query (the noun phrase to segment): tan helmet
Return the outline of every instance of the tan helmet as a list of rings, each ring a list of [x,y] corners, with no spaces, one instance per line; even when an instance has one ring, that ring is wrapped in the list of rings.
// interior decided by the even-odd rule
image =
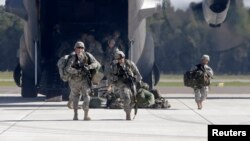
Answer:
[[[121,58],[125,58],[125,54],[121,51],[116,51],[114,57],[116,60],[120,59]]]
[[[206,54],[202,56],[201,59],[201,60],[205,60],[210,61],[210,59],[209,55],[206,55]]]
[[[85,46],[83,42],[79,41],[78,40],[75,44],[74,49],[78,48],[79,47],[85,49]]]

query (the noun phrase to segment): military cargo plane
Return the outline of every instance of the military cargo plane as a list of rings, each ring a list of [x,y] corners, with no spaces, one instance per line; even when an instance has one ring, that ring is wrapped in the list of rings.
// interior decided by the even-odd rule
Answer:
[[[160,0],[6,0],[6,11],[15,14],[24,20],[24,32],[20,40],[20,70],[15,71],[14,78],[17,84],[21,86],[21,95],[24,97],[36,97],[38,93],[46,95],[48,98],[60,95],[68,96],[68,89],[65,84],[60,79],[56,65],[57,61],[64,54],[61,52],[72,51],[74,42],[78,40],[80,35],[90,30],[94,30],[95,37],[100,41],[104,34],[113,30],[119,30],[121,33],[121,37],[126,46],[126,56],[135,62],[139,69],[143,77],[144,81],[148,83],[152,88],[159,80],[160,74],[154,59],[154,41],[150,33],[146,31],[146,18],[161,10],[164,5],[164,1]],[[203,11],[206,21],[213,27],[218,27],[225,20],[229,6],[230,0],[203,0]]]

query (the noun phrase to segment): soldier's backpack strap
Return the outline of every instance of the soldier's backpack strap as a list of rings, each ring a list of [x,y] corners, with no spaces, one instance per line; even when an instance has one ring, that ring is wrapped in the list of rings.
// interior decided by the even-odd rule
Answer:
[[[196,67],[197,67],[196,71],[200,70],[204,72],[205,72],[205,70],[204,65],[200,64],[197,64]]]
[[[132,66],[131,61],[126,59],[125,58],[125,63],[128,67],[129,65],[129,68]]]
[[[87,61],[86,61],[89,66],[92,62],[91,63],[91,58],[89,52],[85,52],[87,59],[86,57]]]

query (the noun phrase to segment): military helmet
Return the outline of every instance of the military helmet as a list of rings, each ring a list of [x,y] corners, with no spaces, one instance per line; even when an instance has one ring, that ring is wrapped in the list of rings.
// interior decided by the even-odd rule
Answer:
[[[203,55],[201,58],[201,60],[205,60],[210,61],[210,59],[209,55]]]
[[[121,51],[116,51],[114,57],[117,61],[118,60],[122,58],[125,58],[125,54]]]
[[[79,41],[78,40],[75,44],[74,49],[79,48],[79,47],[85,49],[85,46],[83,42]]]

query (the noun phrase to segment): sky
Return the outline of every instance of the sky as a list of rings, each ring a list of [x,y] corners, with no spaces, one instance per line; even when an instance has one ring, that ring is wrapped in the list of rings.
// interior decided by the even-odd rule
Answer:
[[[186,9],[189,5],[190,2],[199,2],[203,0],[171,0],[172,6],[173,4],[175,8],[178,9]],[[250,7],[250,0],[244,0],[244,4],[248,7]],[[5,4],[5,0],[0,0],[0,5],[4,5]]]

